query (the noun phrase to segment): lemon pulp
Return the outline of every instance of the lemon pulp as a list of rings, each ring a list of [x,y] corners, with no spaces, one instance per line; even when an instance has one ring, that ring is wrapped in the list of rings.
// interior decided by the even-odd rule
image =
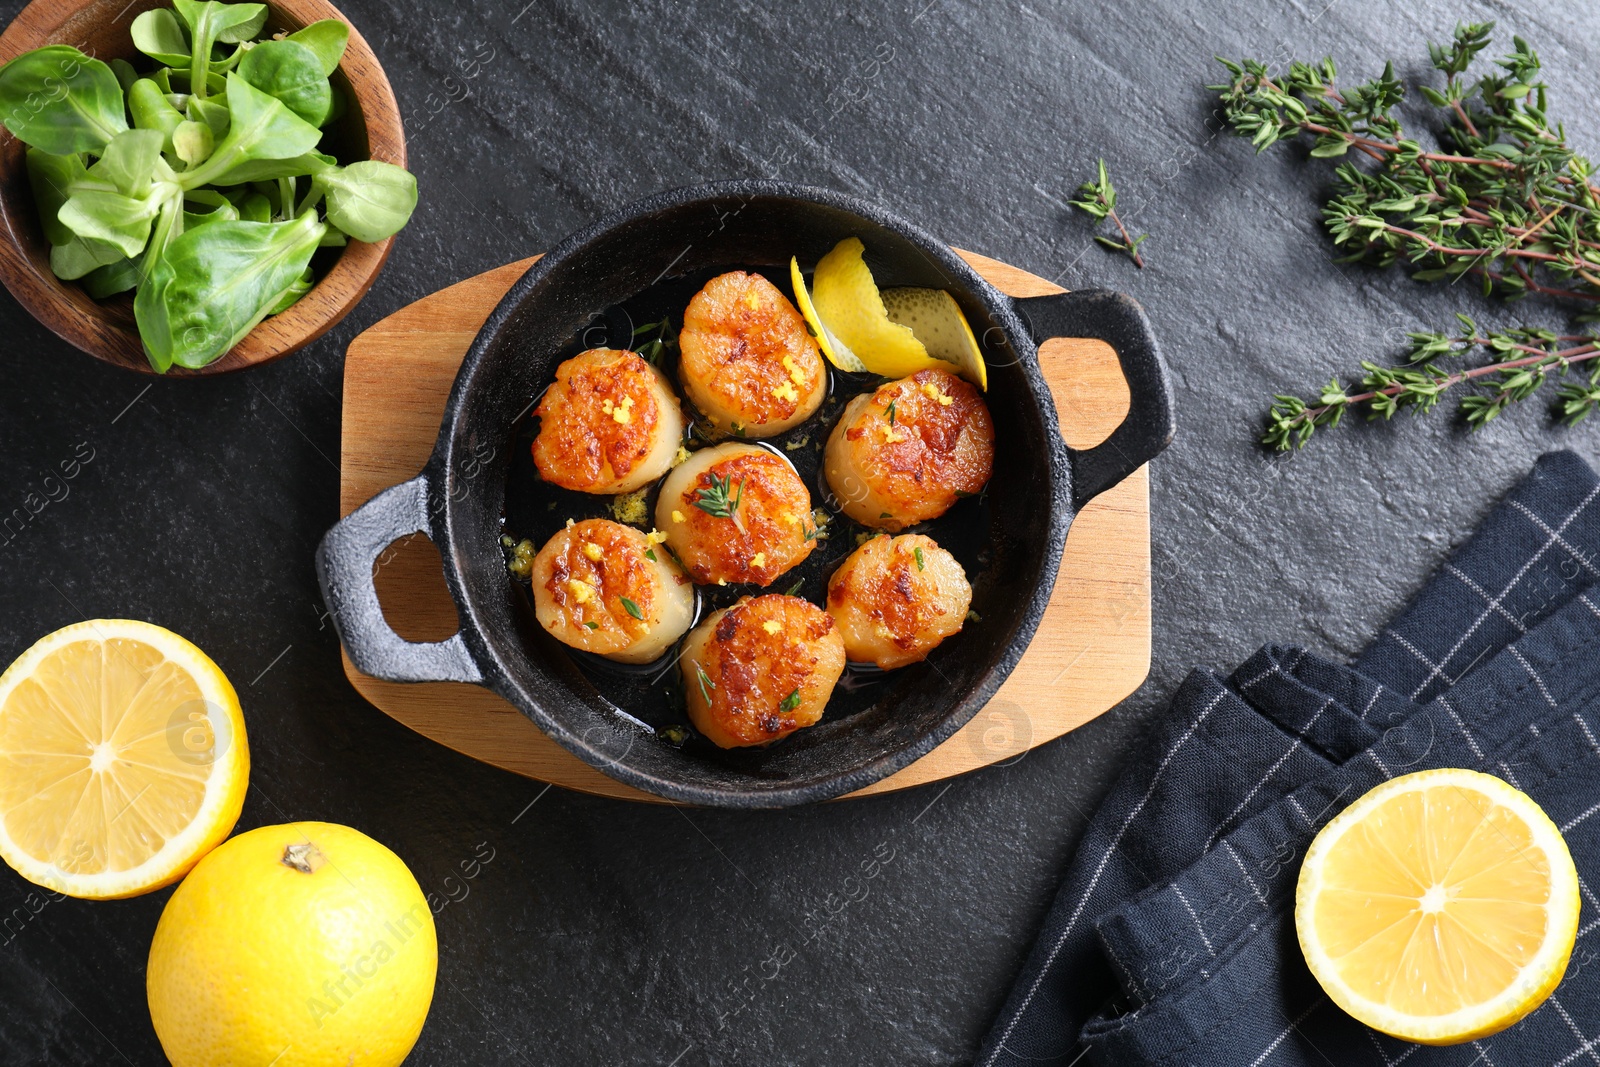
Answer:
[[[80,897],[125,897],[174,882],[229,833],[239,814],[248,777],[247,745],[237,695],[217,666],[190,642],[157,626],[128,620],[95,620],[64,628],[38,641],[0,677],[0,855],[25,878],[58,891]]]
[[[1332,999],[1356,1018],[1386,1033],[1424,1043],[1456,1043],[1498,1032],[1537,1007],[1559,983],[1574,943],[1579,909],[1575,867],[1558,831],[1532,799],[1494,777],[1467,770],[1439,770],[1403,776],[1374,789],[1329,823],[1308,850],[1297,893],[1296,922],[1307,963]]]

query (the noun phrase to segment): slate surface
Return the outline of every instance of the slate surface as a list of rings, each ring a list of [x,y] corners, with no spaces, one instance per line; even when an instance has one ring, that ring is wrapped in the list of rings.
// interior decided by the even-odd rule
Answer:
[[[73,352],[0,296],[0,514],[20,506],[60,461],[93,453],[76,479],[0,548],[0,663],[51,629],[91,616],[143,617],[177,629],[209,651],[241,689],[255,768],[241,828],[299,818],[349,822],[391,845],[441,902],[439,992],[412,1063],[951,1064],[967,1062],[1020,964],[1089,810],[1191,664],[1231,666],[1268,638],[1343,657],[1358,649],[1538,454],[1561,443],[1600,458],[1600,422],[1563,432],[1533,403],[1471,437],[1449,416],[1341,431],[1287,463],[1254,446],[1264,397],[1394,353],[1404,331],[1468,310],[1493,323],[1512,315],[1467,291],[1424,288],[1394,274],[1333,266],[1316,217],[1326,169],[1291,150],[1254,159],[1247,144],[1218,133],[1207,92],[1214,53],[1338,60],[1365,75],[1389,55],[1412,77],[1458,18],[1491,18],[1534,42],[1547,62],[1552,105],[1579,147],[1600,155],[1592,72],[1600,58],[1600,10],[1579,4],[1225,0],[1077,6],[960,0],[773,6],[739,2],[437,5],[351,0],[344,5],[383,60],[403,106],[423,201],[372,294],[329,338],[279,365],[214,381],[153,383]],[[1112,714],[1010,765],[910,793],[770,815],[683,811],[576,796],[476,764],[412,734],[360,700],[344,680],[312,575],[312,548],[336,515],[340,369],[344,346],[365,325],[445,284],[541,249],[608,208],[658,189],[709,178],[774,174],[879,198],[952,241],[1076,286],[1120,287],[1144,302],[1168,351],[1180,407],[1180,439],[1154,468],[1155,661],[1149,683]],[[64,901],[29,914],[26,883],[4,870],[0,892],[0,1061],[11,1064],[161,1063],[143,999],[143,962],[166,892],[119,904]],[[1088,242],[1088,221],[1063,206],[1100,154],[1110,161],[1132,224],[1151,234],[1143,273]],[[1558,326],[1562,310],[1530,303],[1516,312]],[[458,867],[485,847],[495,857],[468,881]],[[831,893],[849,904],[810,923]]]

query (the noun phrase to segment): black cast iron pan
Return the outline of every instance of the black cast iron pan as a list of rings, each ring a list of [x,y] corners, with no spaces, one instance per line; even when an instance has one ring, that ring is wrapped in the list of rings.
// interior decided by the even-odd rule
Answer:
[[[984,705],[1022,656],[1049,600],[1068,527],[1082,505],[1160,453],[1175,432],[1170,386],[1155,340],[1140,306],[1124,295],[1094,289],[1018,300],[999,293],[946,246],[907,221],[856,197],[774,181],[754,180],[710,184],[662,193],[619,211],[560,243],[513,286],[482,328],[458,372],[432,456],[420,475],[375,497],[330,530],[316,553],[320,584],[350,658],[363,672],[391,681],[457,681],[490,687],[575,755],[627,784],[682,802],[740,808],[780,807],[840,796],[900,770],[954,733]],[[506,533],[540,542],[566,518],[605,514],[606,500],[540,487],[527,459],[527,412],[560,361],[586,346],[625,347],[628,328],[660,308],[677,317],[697,285],[724,269],[761,269],[786,292],[789,257],[808,267],[848,235],[860,238],[879,286],[933,286],[953,293],[980,340],[989,368],[988,402],[996,425],[995,475],[981,498],[961,502],[928,531],[969,569],[978,618],[919,665],[877,675],[847,673],[822,722],[765,748],[724,752],[686,733],[673,721],[670,658],[649,671],[617,669],[560,645],[538,627],[527,592],[508,576],[499,539]],[[1131,391],[1131,411],[1106,442],[1085,451],[1066,447],[1037,357],[1037,345],[1050,337],[1100,338],[1115,350]],[[439,549],[462,630],[442,643],[407,643],[386,624],[371,580],[374,561],[396,538],[423,531]],[[835,374],[831,399],[819,415],[776,446],[793,460],[820,499],[817,456],[842,400],[874,383]],[[826,545],[799,571],[804,595],[821,604],[827,574],[854,545],[852,524],[840,517]],[[712,592],[702,608],[713,609],[754,588]],[[787,574],[767,592],[787,589]]]

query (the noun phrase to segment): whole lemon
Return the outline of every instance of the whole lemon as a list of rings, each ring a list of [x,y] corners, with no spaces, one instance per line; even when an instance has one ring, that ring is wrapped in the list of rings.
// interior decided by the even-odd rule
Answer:
[[[257,828],[226,841],[196,865],[167,902],[153,939],[147,971],[147,994],[155,1031],[173,1067],[392,1067],[404,1060],[418,1038],[432,1000],[437,967],[437,939],[431,911],[412,873],[392,851],[357,830],[336,824],[305,822]]]

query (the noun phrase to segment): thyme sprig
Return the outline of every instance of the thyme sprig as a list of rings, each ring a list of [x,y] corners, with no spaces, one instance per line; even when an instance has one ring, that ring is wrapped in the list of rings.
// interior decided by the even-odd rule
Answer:
[[[709,704],[711,700],[710,691],[717,688],[716,684],[705,671],[697,660],[694,664],[696,670],[698,683],[704,700]]]
[[[739,506],[742,501],[744,482],[742,478],[736,483],[732,482],[731,475],[721,476],[714,473],[708,475],[709,486],[697,489],[694,503],[696,507],[715,517],[730,519],[743,536],[746,532],[738,512]]]
[[[1085,183],[1076,190],[1082,199],[1068,201],[1071,205],[1078,208],[1099,221],[1110,219],[1121,235],[1121,241],[1109,236],[1096,234],[1094,239],[1106,248],[1127,254],[1137,268],[1142,269],[1144,262],[1138,250],[1140,245],[1149,237],[1148,233],[1133,238],[1116,211],[1117,194],[1102,157],[1098,162],[1098,178]]]
[[[1221,60],[1231,80],[1208,88],[1220,93],[1227,124],[1263,151],[1282,140],[1309,135],[1313,158],[1357,157],[1336,167],[1333,195],[1323,208],[1323,221],[1343,262],[1360,261],[1383,267],[1405,262],[1418,282],[1453,282],[1471,276],[1485,293],[1515,300],[1531,294],[1586,304],[1600,302],[1600,192],[1591,182],[1592,164],[1568,145],[1564,126],[1551,120],[1538,54],[1519,36],[1490,73],[1473,80],[1466,73],[1490,42],[1494,22],[1458,25],[1448,45],[1429,44],[1431,65],[1444,76],[1443,88],[1421,85],[1417,90],[1444,118],[1434,149],[1408,136],[1393,112],[1407,94],[1390,63],[1376,79],[1340,89],[1334,62],[1292,63],[1280,78],[1258,60]],[[1387,420],[1404,407],[1418,413],[1432,410],[1446,393],[1461,386],[1488,386],[1465,395],[1460,408],[1472,429],[1486,425],[1512,404],[1535,395],[1546,381],[1598,356],[1596,334],[1559,334],[1532,326],[1486,332],[1461,315],[1459,333],[1413,332],[1407,363],[1390,368],[1363,361],[1364,375],[1348,386],[1335,379],[1314,399],[1278,395],[1268,417],[1263,443],[1280,450],[1303,446],[1318,427],[1335,427],[1350,407]],[[1600,402],[1600,365],[1590,366],[1586,384],[1564,382],[1557,395],[1556,414],[1570,424],[1583,420]],[[1481,366],[1449,370],[1439,364],[1480,350],[1491,358]]]
[[[664,316],[661,320],[640,325],[632,330],[632,341],[637,344],[641,336],[650,338],[634,350],[646,361],[653,365],[658,365],[664,353],[677,346],[677,333],[671,329],[670,316]]]
[[[1556,413],[1570,425],[1581,422],[1600,405],[1600,364],[1591,362],[1600,356],[1600,333],[1560,334],[1534,327],[1484,332],[1469,316],[1457,314],[1461,329],[1456,333],[1422,332],[1410,333],[1409,363],[1389,368],[1364,360],[1365,375],[1350,386],[1333,379],[1314,400],[1280,394],[1270,412],[1263,443],[1280,451],[1303,447],[1318,427],[1336,427],[1349,409],[1364,409],[1369,419],[1388,419],[1404,408],[1420,414],[1433,409],[1450,389],[1475,383],[1487,384],[1488,390],[1466,394],[1459,407],[1474,430],[1492,421],[1512,403],[1532,397],[1552,376],[1563,377],[1574,365],[1589,364],[1585,382],[1564,382],[1557,392]],[[1447,370],[1439,365],[1441,360],[1459,358],[1480,348],[1492,354],[1490,363],[1464,370]]]
[[[695,506],[715,517],[732,519],[741,502],[744,482],[742,478],[736,483],[732,482],[731,476],[720,476],[711,472],[708,486],[697,488]]]
[[[1600,190],[1591,184],[1592,164],[1569,147],[1563,125],[1550,123],[1538,55],[1521,37],[1513,37],[1513,51],[1496,61],[1496,71],[1471,82],[1464,76],[1477,54],[1489,45],[1494,22],[1459,25],[1449,46],[1429,44],[1432,66],[1446,76],[1443,90],[1420,85],[1419,94],[1445,114],[1438,151],[1408,137],[1392,111],[1407,95],[1390,62],[1379,77],[1349,88],[1339,89],[1331,57],[1316,65],[1295,62],[1278,78],[1261,61],[1219,59],[1232,78],[1209,88],[1219,93],[1228,125],[1262,151],[1280,141],[1309,134],[1314,158],[1336,158],[1355,153],[1377,163],[1372,169],[1345,162],[1336,168],[1334,195],[1323,208],[1323,220],[1344,262],[1361,260],[1383,267],[1404,260],[1413,265],[1412,278],[1429,282],[1476,276],[1485,291],[1514,299],[1532,293],[1585,302],[1600,302]]]

